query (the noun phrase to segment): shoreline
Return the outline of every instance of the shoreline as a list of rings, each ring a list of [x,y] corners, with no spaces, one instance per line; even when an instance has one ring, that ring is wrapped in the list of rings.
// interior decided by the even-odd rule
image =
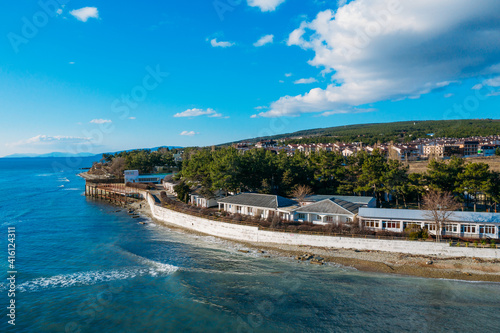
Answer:
[[[259,251],[265,251],[273,255],[284,257],[293,257],[300,256],[306,253],[322,257],[325,261],[356,269],[360,271],[427,278],[469,281],[494,282],[500,282],[500,260],[459,257],[454,258],[419,255],[382,251],[314,247],[310,246],[269,243],[259,243],[239,241],[215,236],[215,237]],[[127,206],[149,217],[155,224],[162,225],[181,230],[187,233],[201,235],[207,234],[190,230],[171,223],[160,221],[153,217],[147,201],[143,200],[134,203]]]

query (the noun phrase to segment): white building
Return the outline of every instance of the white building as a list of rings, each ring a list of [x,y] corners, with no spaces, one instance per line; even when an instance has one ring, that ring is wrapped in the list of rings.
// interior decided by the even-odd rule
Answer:
[[[298,207],[297,202],[277,195],[273,195],[250,193],[243,193],[228,197],[218,200],[219,209],[234,214],[239,214],[253,216],[265,219],[265,218],[272,217],[278,214],[283,220],[290,220],[293,215],[293,209]]]
[[[174,189],[176,185],[177,185],[181,182],[177,180],[173,180],[173,175],[169,175],[164,178],[162,182],[163,187],[168,193],[176,196],[177,195]]]
[[[201,187],[197,187],[190,195],[189,193],[190,199],[190,203],[195,206],[200,207],[206,208],[217,207],[218,205],[218,200],[224,198],[224,192],[220,191],[218,191],[215,195],[211,197],[206,197],[208,196],[200,194]]]
[[[167,174],[148,174],[140,175],[138,170],[125,170],[124,173],[124,180],[125,184],[129,182],[132,183],[146,183],[161,184],[162,180],[166,177]]]
[[[362,205],[334,198],[329,198],[313,203],[305,205],[293,211],[293,220],[301,222],[311,222],[315,224],[327,224],[334,223],[336,224],[353,222],[361,206]]]
[[[365,208],[360,208],[358,216],[361,225],[372,230],[384,230],[396,232],[402,232],[409,227],[415,226],[428,229],[430,234],[436,235],[436,225],[430,216],[430,212],[423,210],[393,209]],[[443,226],[442,235],[449,236],[467,238],[485,238],[498,239],[500,226],[500,213],[486,213],[464,212],[456,211],[451,214],[447,223]]]

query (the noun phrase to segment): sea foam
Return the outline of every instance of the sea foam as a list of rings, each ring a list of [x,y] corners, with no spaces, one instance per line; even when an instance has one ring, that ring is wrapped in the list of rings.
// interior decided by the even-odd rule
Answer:
[[[177,271],[178,267],[172,265],[156,263],[155,265],[150,265],[150,267],[130,267],[122,269],[102,271],[95,271],[81,272],[70,274],[65,274],[48,277],[37,278],[20,284],[16,288],[22,292],[34,292],[42,290],[57,288],[63,288],[86,285],[92,285],[105,282],[130,279],[141,276],[158,276],[169,275]]]

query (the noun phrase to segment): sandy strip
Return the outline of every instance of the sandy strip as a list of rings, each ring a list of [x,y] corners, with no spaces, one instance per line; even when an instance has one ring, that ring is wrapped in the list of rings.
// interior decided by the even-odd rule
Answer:
[[[225,239],[230,242],[259,250],[265,251],[272,255],[290,257],[294,258],[307,253],[324,258],[326,262],[331,262],[346,266],[355,268],[362,271],[386,273],[431,278],[454,279],[458,280],[479,281],[500,282],[500,260],[491,260],[476,258],[468,258],[460,257],[456,258],[424,256],[380,251],[323,248],[307,246],[299,246],[283,244],[243,242]],[[146,201],[132,203],[127,206],[151,218],[155,223],[182,230],[187,233],[200,234],[191,230],[182,228],[176,225],[167,223],[154,219]]]

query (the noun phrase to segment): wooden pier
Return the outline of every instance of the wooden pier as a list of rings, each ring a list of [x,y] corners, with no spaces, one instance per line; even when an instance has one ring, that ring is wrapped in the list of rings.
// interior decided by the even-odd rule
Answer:
[[[143,195],[135,188],[125,186],[124,184],[112,183],[107,184],[86,182],[85,189],[85,196],[101,200],[109,201],[109,202],[121,205],[129,203],[135,200],[139,200],[143,199]]]

